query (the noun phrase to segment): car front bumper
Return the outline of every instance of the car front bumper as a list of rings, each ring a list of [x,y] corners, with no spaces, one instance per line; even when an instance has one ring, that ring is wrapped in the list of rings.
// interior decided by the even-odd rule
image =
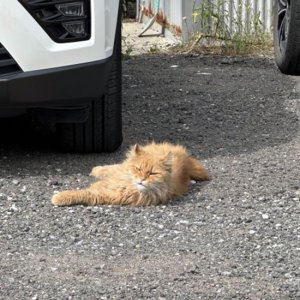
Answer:
[[[42,107],[71,106],[82,105],[96,99],[105,93],[105,87],[107,83],[111,67],[111,57],[103,60],[70,66],[27,72],[20,72],[2,77],[0,77],[0,108],[29,108]]]

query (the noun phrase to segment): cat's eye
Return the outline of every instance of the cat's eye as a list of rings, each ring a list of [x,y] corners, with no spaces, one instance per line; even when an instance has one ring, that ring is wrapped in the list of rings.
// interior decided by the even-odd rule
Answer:
[[[159,173],[157,172],[150,172],[150,176],[153,175],[151,176],[159,175]]]

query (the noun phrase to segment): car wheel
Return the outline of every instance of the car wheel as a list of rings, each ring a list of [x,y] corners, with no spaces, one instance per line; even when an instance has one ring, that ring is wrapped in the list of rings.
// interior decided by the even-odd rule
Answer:
[[[119,17],[117,28],[116,37],[111,72],[107,86],[106,93],[99,99],[92,103],[87,121],[83,123],[63,123],[57,124],[57,130],[59,146],[63,151],[70,152],[80,152],[84,153],[99,152],[111,152],[116,150],[122,143],[122,81],[121,44],[121,18]]]
[[[288,74],[300,74],[300,2],[295,0],[275,0],[274,11],[274,42],[275,60],[278,67],[283,73]]]

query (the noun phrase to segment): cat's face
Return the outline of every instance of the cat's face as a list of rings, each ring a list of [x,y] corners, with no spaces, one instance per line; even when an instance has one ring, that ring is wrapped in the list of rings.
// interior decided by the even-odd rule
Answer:
[[[137,187],[138,191],[142,193],[159,194],[161,189],[166,189],[167,184],[170,180],[171,170],[171,159],[172,159],[170,155],[162,157],[154,157],[143,151],[139,149],[134,149],[135,153],[130,160],[129,166],[130,172],[132,176],[133,184]]]

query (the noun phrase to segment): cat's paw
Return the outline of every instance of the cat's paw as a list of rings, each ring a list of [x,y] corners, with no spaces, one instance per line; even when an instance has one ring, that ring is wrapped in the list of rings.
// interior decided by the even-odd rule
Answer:
[[[65,205],[65,201],[64,200],[65,198],[62,193],[58,193],[54,195],[53,196],[51,200],[52,204],[56,206],[61,206]]]
[[[102,175],[103,167],[101,166],[96,166],[98,167],[94,167],[89,175],[95,177],[100,177]]]

